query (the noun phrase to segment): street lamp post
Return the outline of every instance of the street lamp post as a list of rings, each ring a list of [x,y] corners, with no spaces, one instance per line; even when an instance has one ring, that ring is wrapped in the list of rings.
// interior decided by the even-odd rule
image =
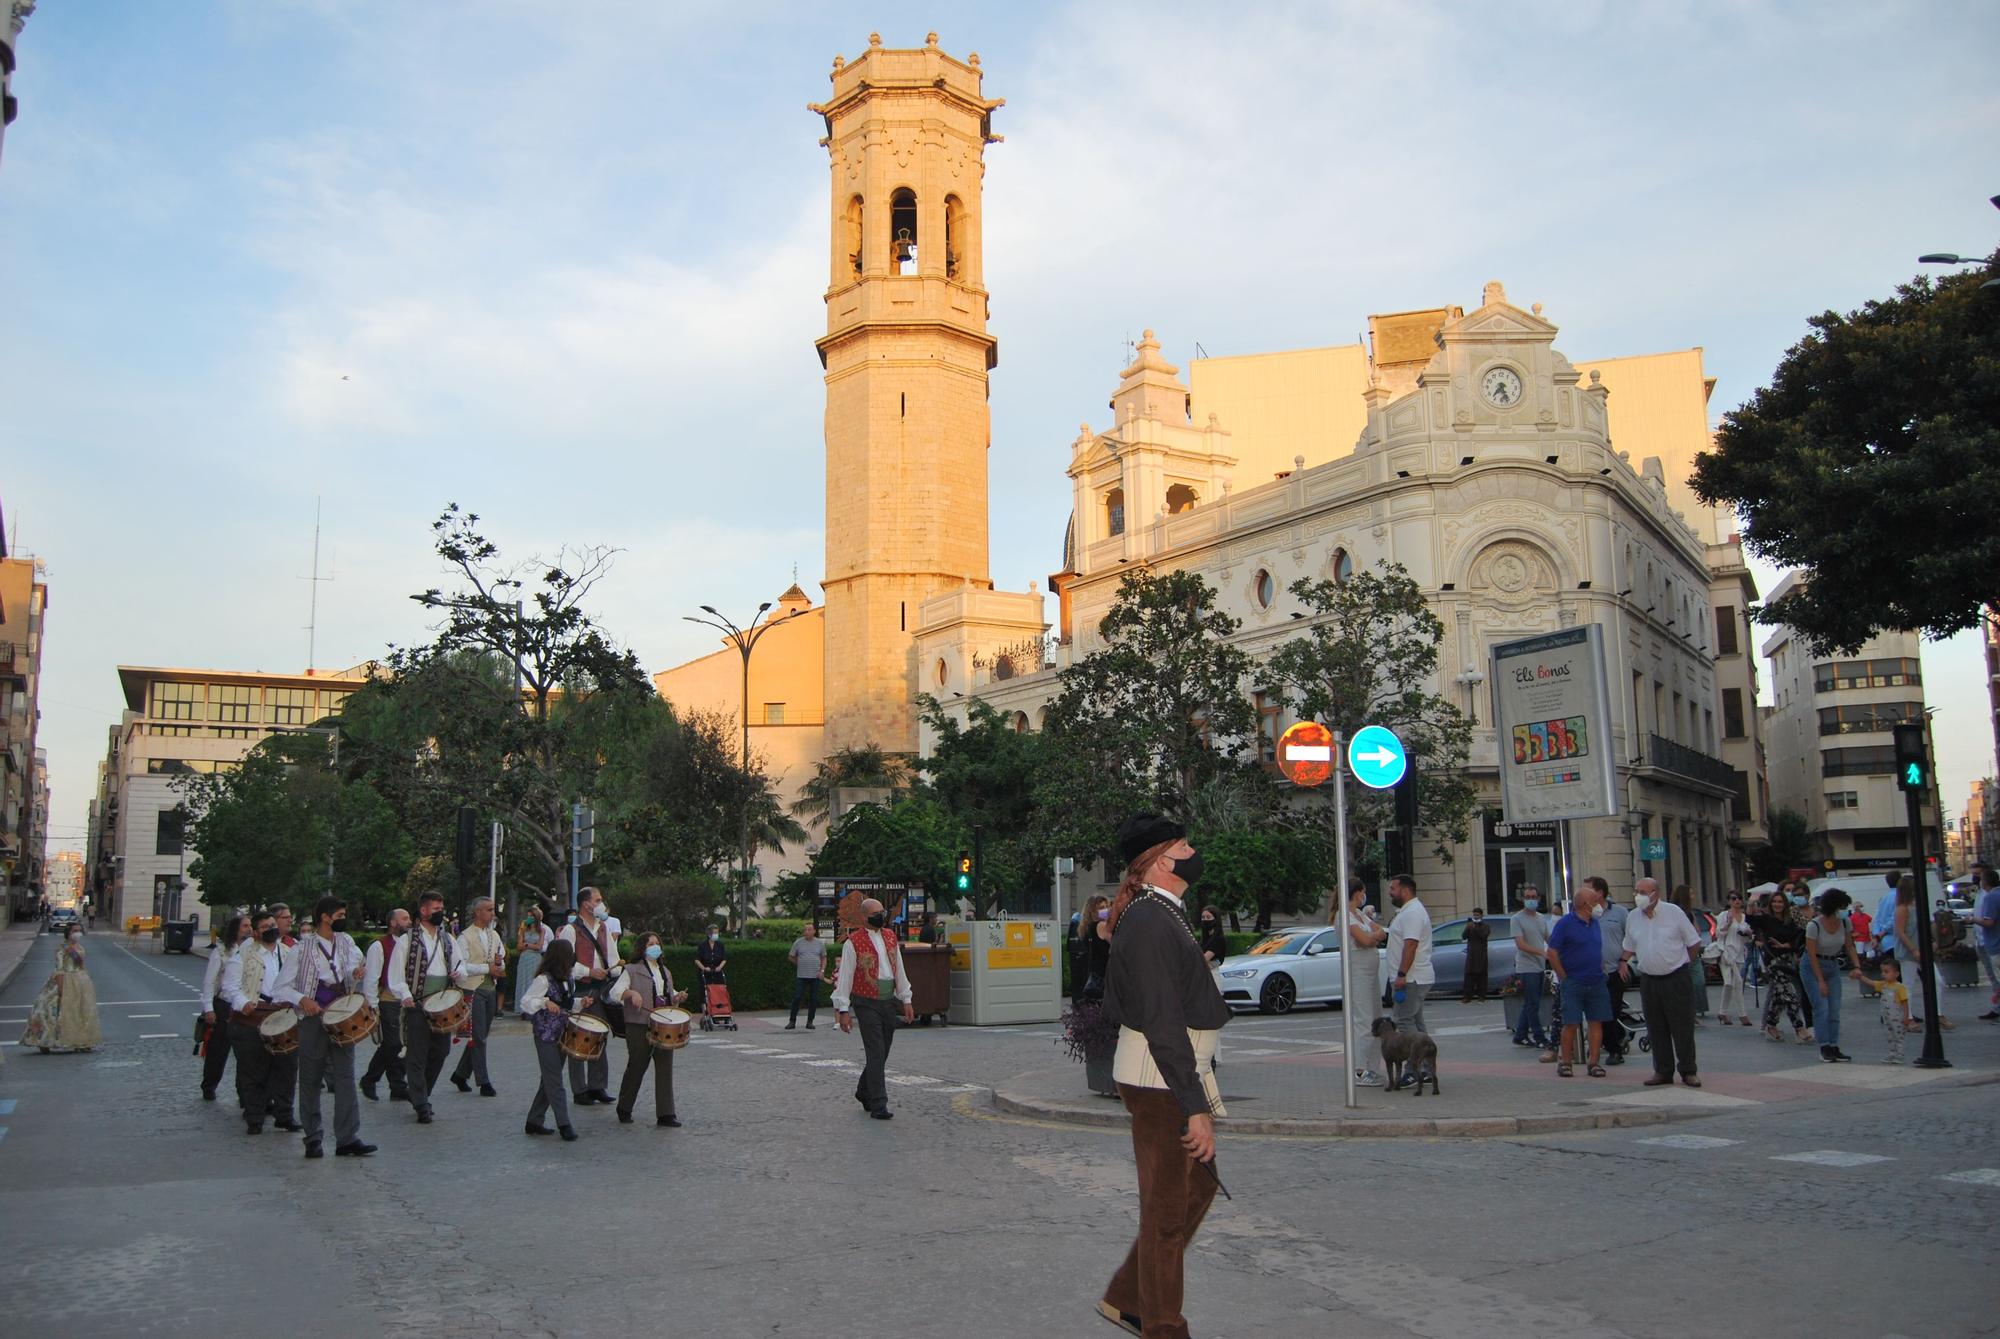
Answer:
[[[702,604],[701,609],[708,617],[684,616],[684,620],[716,629],[738,650],[742,662],[741,701],[742,766],[747,778],[750,772],[750,725],[748,713],[750,659],[756,644],[766,632],[806,611],[795,609],[781,617],[759,622],[773,606],[768,600],[759,606],[748,627],[740,627],[712,606]],[[746,789],[740,822],[739,850],[741,856],[738,928],[748,919],[749,845],[749,797]]]

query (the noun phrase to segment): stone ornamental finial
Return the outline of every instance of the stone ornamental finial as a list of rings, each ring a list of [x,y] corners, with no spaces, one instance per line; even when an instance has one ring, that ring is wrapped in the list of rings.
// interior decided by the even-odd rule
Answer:
[[[1537,302],[1532,304],[1531,311],[1535,316],[1540,317],[1543,311],[1543,304]]]
[[[973,68],[979,68],[981,63],[979,55],[976,51],[968,54],[966,63]]]
[[[832,58],[832,69],[837,72],[844,68],[845,63],[845,59],[843,55],[837,54]]]
[[[1492,305],[1506,302],[1506,296],[1503,284],[1496,280],[1486,283],[1483,290],[1482,305]]]
[[[926,37],[926,44],[927,48],[937,48],[939,41],[939,35],[934,31],[930,31]]]
[[[882,45],[882,38],[879,32],[871,32],[869,35],[869,46],[872,48],[880,48]]]
[[[13,34],[17,37],[23,30],[26,21],[36,9],[37,0],[12,0],[10,8],[10,27]]]
[[[1597,369],[1593,368],[1590,373],[1590,381],[1593,386],[1598,386],[1601,382],[1601,372]]]
[[[1296,470],[1302,471],[1305,465],[1306,459],[1303,454],[1294,455],[1293,462]]]

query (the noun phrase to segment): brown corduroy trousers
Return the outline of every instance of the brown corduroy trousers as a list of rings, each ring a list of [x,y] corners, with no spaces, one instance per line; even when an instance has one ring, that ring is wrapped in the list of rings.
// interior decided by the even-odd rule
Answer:
[[[1145,1339],[1188,1339],[1189,1329],[1182,1313],[1184,1256],[1215,1195],[1215,1182],[1188,1154],[1180,1142],[1185,1119],[1172,1092],[1120,1084],[1119,1092],[1131,1117],[1140,1202],[1139,1234],[1104,1294],[1104,1300],[1121,1311],[1140,1316]]]

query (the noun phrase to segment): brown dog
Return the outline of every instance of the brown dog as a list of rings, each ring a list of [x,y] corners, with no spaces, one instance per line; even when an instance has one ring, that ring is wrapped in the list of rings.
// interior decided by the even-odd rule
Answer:
[[[1393,1091],[1414,1080],[1414,1095],[1421,1095],[1425,1081],[1429,1081],[1434,1097],[1439,1092],[1436,1069],[1437,1049],[1434,1039],[1425,1033],[1400,1031],[1390,1018],[1377,1016],[1372,1025],[1372,1033],[1379,1041],[1387,1072],[1388,1088]]]

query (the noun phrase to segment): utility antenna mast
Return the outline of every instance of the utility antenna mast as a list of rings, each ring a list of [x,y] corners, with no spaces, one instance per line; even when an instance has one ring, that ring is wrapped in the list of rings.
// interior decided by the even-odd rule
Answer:
[[[323,577],[319,575],[319,558],[321,527],[321,499],[316,494],[315,505],[315,522],[313,542],[312,571],[311,576],[299,578],[310,581],[308,636],[307,674],[311,674],[315,667],[317,607],[317,588],[320,583],[335,580],[331,575]]]

